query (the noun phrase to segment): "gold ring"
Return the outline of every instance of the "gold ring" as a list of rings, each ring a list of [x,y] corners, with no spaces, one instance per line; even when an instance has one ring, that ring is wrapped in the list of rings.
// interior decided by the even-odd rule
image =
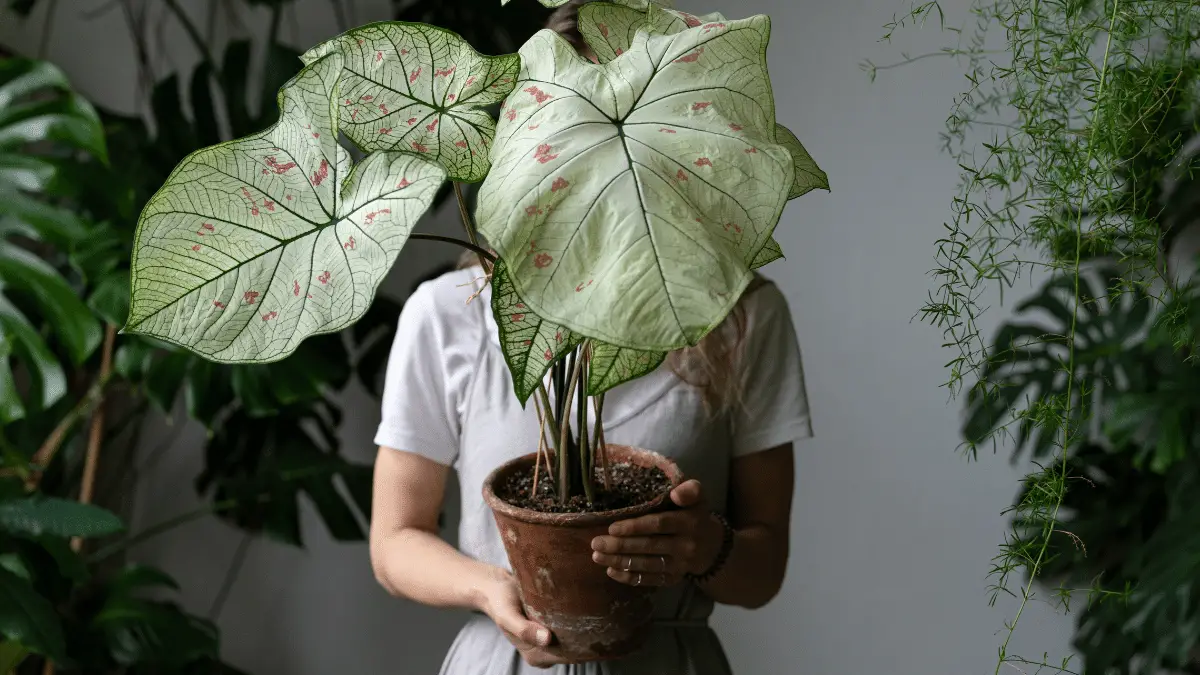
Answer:
[[[638,572],[637,578],[635,582],[635,586],[640,586],[641,584],[642,578],[642,574]]]
[[[625,569],[626,573],[632,570],[632,557],[630,556],[628,557],[627,558],[627,564]]]
[[[660,555],[660,560],[662,568],[661,567],[661,572],[665,573],[665,572],[666,567],[665,556]]]

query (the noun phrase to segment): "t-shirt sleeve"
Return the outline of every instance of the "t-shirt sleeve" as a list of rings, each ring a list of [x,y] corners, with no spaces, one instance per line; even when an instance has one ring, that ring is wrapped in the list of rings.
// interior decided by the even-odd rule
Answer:
[[[733,456],[744,456],[813,436],[800,349],[786,299],[776,285],[768,283],[746,296],[747,330],[740,359],[740,370],[742,377],[742,396],[733,418],[734,445]]]
[[[412,294],[402,309],[386,369],[382,406],[382,418],[375,439],[377,445],[417,454],[448,466],[452,465],[458,454],[460,431],[459,404],[461,400],[465,373],[470,369],[470,356],[462,344],[460,332],[464,325],[458,323],[459,331],[453,330],[451,318],[443,316],[445,306],[439,304],[434,284],[427,281]]]

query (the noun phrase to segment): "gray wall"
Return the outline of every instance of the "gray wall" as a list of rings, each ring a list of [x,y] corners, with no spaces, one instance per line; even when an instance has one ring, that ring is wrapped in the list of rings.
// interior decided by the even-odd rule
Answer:
[[[884,23],[907,4],[890,0],[742,0],[727,4],[729,14],[769,13],[775,21],[770,56],[780,121],[796,131],[831,177],[833,193],[811,194],[789,205],[776,234],[789,258],[766,268],[790,300],[805,357],[816,437],[799,445],[792,556],[786,587],[776,601],[761,611],[719,609],[715,622],[738,672],[974,673],[991,670],[1012,602],[987,606],[987,571],[1006,530],[1001,511],[1011,503],[1021,473],[1001,454],[970,464],[956,453],[958,407],[939,386],[946,379],[939,332],[911,319],[931,285],[927,273],[956,182],[955,165],[938,151],[938,132],[963,79],[951,61],[936,59],[883,74],[873,85],[856,64],[867,57],[882,63],[944,45],[935,28],[902,31],[891,45],[878,43]],[[227,659],[247,670],[271,672],[427,672],[435,670],[462,617],[458,613],[434,611],[389,598],[376,587],[369,571],[365,545],[335,545],[312,518],[304,532],[310,547],[302,552],[262,541],[250,545],[246,565],[220,618]],[[127,110],[134,94],[132,57],[122,36],[109,51],[110,35],[123,30],[118,13],[88,24],[78,14],[103,0],[89,0],[61,11],[49,54],[95,99]],[[188,607],[206,613],[242,536],[213,520],[194,523],[139,548],[137,557],[166,567],[180,579]],[[170,453],[141,476],[136,520],[143,525],[196,506],[189,484],[201,464],[199,430],[188,429]],[[1054,661],[1067,654],[1071,622],[1040,602],[1027,607],[1011,651]],[[346,449],[359,458],[370,459],[377,414],[365,393],[347,393]],[[387,288],[400,295],[432,260],[450,255],[435,244],[413,243],[401,257]],[[327,1],[299,1],[299,46],[310,45],[333,29]],[[32,53],[38,30],[3,20],[0,41]],[[165,42],[176,65],[194,60],[180,33],[172,31]],[[386,1],[357,1],[359,22],[386,16]],[[453,230],[453,214],[439,214],[433,227]],[[959,20],[966,0],[943,2]],[[679,4],[697,11],[715,5],[707,1]]]

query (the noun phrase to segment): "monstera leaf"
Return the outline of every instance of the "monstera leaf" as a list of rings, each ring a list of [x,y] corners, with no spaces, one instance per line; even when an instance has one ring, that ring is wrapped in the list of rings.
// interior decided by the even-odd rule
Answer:
[[[301,57],[307,64],[333,51],[344,56],[344,72],[338,104],[341,128],[363,151],[402,149],[419,153],[441,164],[453,180],[471,182],[482,180],[489,170],[489,149],[495,133],[495,122],[483,107],[502,101],[513,89],[520,59],[516,54],[490,58],[479,54],[457,34],[430,25],[383,21],[359,28],[321,44]]]
[[[494,168],[479,192],[479,227],[506,262],[516,292],[537,315],[583,335],[622,347],[659,352],[694,344],[725,317],[753,276],[750,269],[768,243],[794,181],[793,159],[787,149],[775,143],[774,103],[764,61],[770,21],[764,16],[707,29],[699,26],[667,37],[639,33],[626,55],[600,66],[580,58],[569,43],[552,31],[541,31],[524,46],[518,88],[503,109],[493,154]]]
[[[215,360],[229,362],[266,362],[286,357],[306,336],[336,331],[352,323],[367,310],[374,291],[445,177],[444,169],[413,154],[386,152],[372,154],[351,171],[348,153],[338,145],[338,81],[344,63],[340,54],[331,54],[311,63],[279,91],[280,122],[261,134],[203,149],[186,158],[145,208],[138,225],[132,269],[132,300],[126,331],[148,334],[175,343]]]
[[[498,262],[493,270],[492,283],[492,309],[499,333],[500,342],[514,381],[514,392],[523,405],[539,385],[551,365],[580,343],[583,337],[558,324],[544,320],[532,312],[516,293],[512,280],[502,262]]]

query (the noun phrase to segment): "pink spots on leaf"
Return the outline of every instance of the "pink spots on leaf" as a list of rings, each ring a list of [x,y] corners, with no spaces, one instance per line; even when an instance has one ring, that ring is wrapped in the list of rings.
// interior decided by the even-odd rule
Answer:
[[[360,111],[356,108],[351,112],[351,116],[350,116],[352,121],[356,119],[357,113]]]
[[[658,130],[660,133],[673,134],[677,134],[677,131],[673,129],[667,128],[663,127],[665,128],[661,128]]]
[[[593,63],[598,65],[601,63],[600,62],[597,56],[593,53],[588,55],[588,59]]]
[[[345,105],[350,105],[354,102],[352,100],[347,98],[344,102]]]
[[[706,49],[702,46],[692,52],[674,60],[674,63],[693,63],[697,62]]]
[[[524,309],[526,306],[522,303],[517,303],[515,307],[519,309]]]
[[[432,123],[426,125],[427,131],[432,132],[436,131],[441,118],[435,118]]]
[[[535,251],[537,244],[536,240],[531,240],[529,249],[527,253],[532,253]]]
[[[378,211],[367,213],[365,217],[365,225],[373,225],[376,217],[391,213],[390,209],[385,208]],[[353,242],[353,236],[349,241]],[[348,248],[353,249],[353,245]]]
[[[225,303],[222,302],[218,300],[214,300],[212,304],[213,304],[213,306],[220,309],[224,309],[226,307]]]
[[[619,56],[623,55],[623,49],[618,47],[615,51],[616,55]]]
[[[543,210],[536,205],[531,205],[525,209],[526,215],[532,217],[537,215],[541,215],[544,213]]]
[[[476,80],[476,76],[470,76],[465,82],[464,86],[468,87],[472,85]]]
[[[517,112],[515,108],[511,108],[505,113],[505,117],[511,122],[515,120],[517,116]]]
[[[380,128],[378,133],[381,135],[389,135],[393,128],[389,127],[383,127],[385,128]]]
[[[261,316],[262,321],[269,321],[275,319],[278,315],[277,311],[271,311]]]
[[[738,132],[736,131],[740,131],[744,128],[741,126],[730,122],[729,127],[732,131]]]
[[[526,340],[522,341],[522,346],[530,346],[532,345],[532,341],[530,340]]]
[[[463,149],[467,148],[467,142],[462,140],[455,142],[455,146]]]
[[[314,186],[318,186],[328,177],[329,169],[328,160],[322,159],[317,170],[312,174],[312,182]]]
[[[411,146],[414,150],[418,152],[425,153],[429,152],[428,147],[418,142],[412,142]]]
[[[448,99],[448,101],[453,102],[456,100],[457,95],[455,94],[449,94]]]
[[[362,101],[368,101],[366,102],[372,101],[374,97],[370,94],[366,94],[360,97],[361,102]]]
[[[534,157],[540,164],[545,164],[557,158],[558,154],[551,154],[553,149],[551,145],[547,144],[541,144],[535,152]]]
[[[293,200],[293,196],[287,194],[286,199],[290,201]]]
[[[524,92],[533,95],[539,105],[553,97],[553,95],[545,92],[536,86],[532,86],[523,90]]]
[[[743,151],[747,154],[758,154],[758,150],[755,146],[750,148]]]
[[[679,12],[679,14],[684,20],[688,27],[695,27],[699,26],[703,23],[700,19],[695,16],[685,12]]]
[[[379,104],[378,107],[381,112],[385,114],[388,114],[388,109],[386,105],[387,104]]]
[[[382,61],[383,55],[382,51],[377,51],[376,56],[376,62]]]
[[[295,162],[288,162],[284,164],[279,164],[274,156],[265,157],[265,162],[270,169],[272,171],[277,175],[283,174],[297,166]]]
[[[342,245],[345,250],[356,250],[356,243],[355,239],[352,235],[345,244]]]
[[[681,182],[689,180],[687,175],[682,168],[677,172],[676,179]]]
[[[726,28],[726,24],[722,23],[710,23],[703,26],[705,35],[715,30],[720,30]]]
[[[415,83],[421,74],[422,70],[422,67],[417,67],[410,75],[409,80],[410,84]]]
[[[455,72],[457,67],[453,65],[448,68],[444,69],[439,69],[435,71],[435,76],[440,77],[448,77]]]
[[[543,356],[546,361],[549,361],[553,359],[553,355],[552,351],[548,348],[547,348]]]
[[[400,55],[406,55],[410,52],[409,51],[408,49],[402,49],[400,53],[402,54]]]
[[[607,38],[609,35],[609,29],[606,24],[600,23],[596,24],[598,30],[599,30],[603,37]]]
[[[728,231],[731,229],[738,234],[742,234],[742,228],[738,224],[734,223],[726,223],[723,230]]]
[[[396,185],[397,189],[401,189],[411,185],[410,181],[406,178],[402,178],[400,182]]]
[[[589,280],[585,283],[580,283],[575,289],[576,292],[579,293],[592,284],[594,280]]]
[[[269,199],[264,198],[263,206],[269,211],[275,211],[275,203]]]
[[[534,258],[534,266],[540,269],[548,267],[553,261],[553,257],[546,253],[540,253]]]
[[[563,339],[563,335],[561,330],[556,332],[556,334],[555,339],[556,343],[562,343]]]
[[[417,122],[418,118],[414,117],[412,117],[405,121],[408,126],[411,126]]]
[[[526,315],[518,313],[511,315],[511,321],[514,323],[520,322],[524,320]]]
[[[526,128],[531,131],[538,129],[540,126],[540,124],[533,124],[535,125],[530,125]]]
[[[203,223],[200,228],[196,231],[199,236],[204,236],[206,230],[211,233],[215,232],[214,226],[210,223]]]
[[[317,277],[317,281],[324,285],[330,281],[331,275],[330,271],[324,271],[323,274]]]
[[[571,184],[565,179],[559,176],[553,183],[551,187],[551,192],[557,192],[560,190],[566,189]]]
[[[293,285],[293,295],[297,297],[299,296],[301,289],[298,280],[294,280]]]
[[[706,157],[702,157],[697,159],[694,164],[698,167],[702,167],[706,166],[711,167],[713,166],[711,160]]]
[[[243,295],[243,301],[247,304],[254,304],[256,300],[260,293],[256,291],[246,291]]]
[[[697,102],[692,105],[691,110],[694,111],[702,111],[706,109],[712,105],[712,102]]]
[[[191,247],[191,250],[195,252],[199,252],[201,249],[201,245],[197,244],[196,244]]]

